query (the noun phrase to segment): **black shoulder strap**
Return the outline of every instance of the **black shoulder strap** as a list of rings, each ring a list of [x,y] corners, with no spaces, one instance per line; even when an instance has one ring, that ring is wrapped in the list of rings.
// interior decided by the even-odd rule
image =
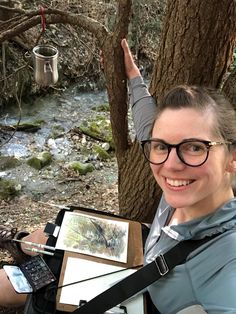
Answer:
[[[215,236],[207,237],[201,240],[193,240],[183,241],[178,244],[163,255],[158,255],[154,261],[138,270],[133,274],[127,277],[97,296],[74,311],[72,313],[87,314],[94,314],[96,308],[96,314],[102,314],[106,311],[126,300],[137,293],[141,291],[162,277],[169,273],[169,271],[177,265],[184,263],[188,255],[193,251],[203,244],[217,236],[213,235]]]

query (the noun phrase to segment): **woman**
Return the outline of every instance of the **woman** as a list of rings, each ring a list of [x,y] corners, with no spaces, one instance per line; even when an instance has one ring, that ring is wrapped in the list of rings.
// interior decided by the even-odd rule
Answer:
[[[179,241],[191,239],[199,239],[215,234],[219,234],[218,236],[192,253],[185,264],[177,266],[172,272],[148,288],[152,301],[161,313],[201,313],[205,311],[209,313],[236,313],[236,252],[235,248],[236,238],[236,200],[233,193],[232,181],[236,171],[236,114],[232,107],[219,92],[215,90],[192,86],[179,86],[170,90],[156,109],[146,90],[139,72],[133,61],[126,40],[122,40],[122,46],[124,51],[126,71],[130,83],[134,105],[134,119],[139,122],[136,126],[139,140],[146,139],[142,143],[145,156],[149,162],[154,177],[161,188],[166,202],[159,206],[146,242],[145,253],[145,262],[149,263],[158,255],[167,251]],[[147,138],[147,132],[148,120],[140,127],[140,115],[144,113],[151,118],[155,113],[155,119],[151,132]]]
[[[149,162],[154,176],[163,191],[165,199],[161,202],[152,225],[145,249],[145,262],[149,264],[159,253],[164,253],[180,241],[188,239],[199,239],[212,234],[219,234],[216,238],[193,252],[189,257],[186,263],[178,266],[164,278],[147,288],[154,304],[161,313],[201,313],[205,311],[209,313],[236,313],[235,289],[236,285],[236,253],[233,246],[236,239],[236,215],[235,211],[236,203],[231,185],[232,176],[236,169],[236,150],[233,144],[236,138],[236,123],[235,113],[222,96],[214,91],[196,87],[183,86],[172,89],[157,108],[146,87],[143,82],[138,69],[134,63],[129,49],[126,40],[122,40],[122,46],[124,50],[126,70],[130,82],[131,100],[133,104],[133,115],[138,138],[142,143],[145,155]],[[7,283],[3,276],[3,281],[6,287]]]

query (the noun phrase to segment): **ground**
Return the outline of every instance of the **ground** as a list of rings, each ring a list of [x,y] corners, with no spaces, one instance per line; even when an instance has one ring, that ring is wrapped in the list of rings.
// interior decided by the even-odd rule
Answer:
[[[48,193],[44,193],[44,195],[36,200],[27,194],[23,194],[8,201],[0,201],[1,220],[2,224],[11,227],[16,227],[20,230],[34,231],[37,228],[45,226],[46,222],[54,220],[59,210],[58,206],[67,205],[75,205],[93,208],[114,213],[118,213],[117,171],[116,160],[113,159],[104,165],[102,169],[89,173],[85,176],[73,177],[75,176],[66,177],[66,193],[60,193],[59,185],[63,183],[58,183],[57,187],[57,191],[48,190]],[[0,261],[9,261],[9,255],[5,252],[0,252]]]
[[[26,195],[22,195],[11,200],[7,201],[1,201],[0,203],[1,219],[5,225],[16,227],[20,230],[32,231],[40,227],[44,227],[46,222],[54,220],[60,208],[49,205],[49,204],[64,205],[78,205],[116,213],[118,212],[118,203],[117,182],[116,178],[117,174],[116,162],[114,158],[101,171],[97,172],[96,171],[88,174],[79,180],[75,180],[72,185],[68,184],[67,196],[56,193],[52,196],[51,194],[45,194],[45,198],[44,201],[37,201]],[[23,314],[23,308],[15,309],[6,309],[0,307],[0,314]],[[0,258],[1,264],[6,263],[12,263],[13,261],[10,255],[5,251],[0,252]]]

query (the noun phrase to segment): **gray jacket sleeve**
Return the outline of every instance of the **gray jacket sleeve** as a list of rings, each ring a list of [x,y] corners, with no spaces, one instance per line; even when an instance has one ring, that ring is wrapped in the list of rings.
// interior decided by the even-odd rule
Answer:
[[[132,111],[134,126],[136,132],[137,140],[141,141],[149,138],[152,128],[152,126],[156,116],[156,105],[155,101],[148,91],[147,87],[143,80],[144,79],[140,76],[134,78],[129,81],[129,86],[130,100]]]

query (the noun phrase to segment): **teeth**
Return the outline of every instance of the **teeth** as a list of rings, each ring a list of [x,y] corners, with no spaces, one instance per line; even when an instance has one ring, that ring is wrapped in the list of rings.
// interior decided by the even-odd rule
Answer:
[[[191,181],[189,180],[176,180],[168,179],[166,180],[169,185],[177,187],[181,186],[185,186],[191,183]]]

